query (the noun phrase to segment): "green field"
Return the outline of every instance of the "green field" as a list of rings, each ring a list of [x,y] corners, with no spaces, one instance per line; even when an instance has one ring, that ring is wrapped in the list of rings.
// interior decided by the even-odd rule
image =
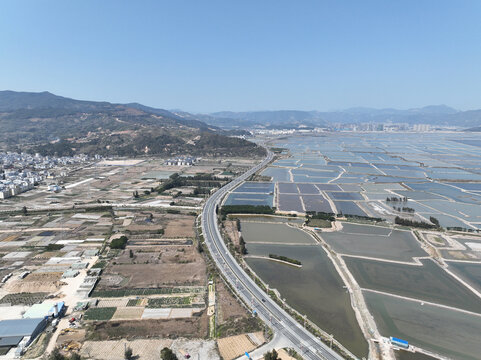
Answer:
[[[84,319],[87,320],[97,320],[101,321],[110,320],[114,314],[117,309],[116,307],[105,307],[103,308],[90,308],[85,312]]]

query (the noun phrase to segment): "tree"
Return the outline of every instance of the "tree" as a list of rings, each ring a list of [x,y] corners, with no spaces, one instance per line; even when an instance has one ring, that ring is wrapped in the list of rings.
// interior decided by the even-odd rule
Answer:
[[[164,360],[178,360],[177,356],[174,354],[172,350],[166,347],[164,347],[161,351],[161,359]]]
[[[72,360],[81,360],[81,356],[77,353],[76,352],[72,353],[72,354],[69,359]]]
[[[28,213],[27,207],[25,206],[23,206],[22,211],[22,212],[25,217]]]
[[[124,352],[124,359],[129,360],[131,360],[133,357],[133,352],[131,348],[129,347],[127,347]]]
[[[48,359],[51,360],[65,360],[65,356],[61,354],[59,348],[56,347],[52,352],[49,357]]]
[[[279,360],[277,351],[274,349],[270,352],[268,352],[264,354],[264,360]]]
[[[438,219],[432,216],[430,216],[430,220],[432,224],[433,223],[435,226],[440,227],[440,224]]]
[[[127,237],[123,235],[119,238],[113,239],[110,244],[110,248],[113,249],[125,249],[128,239]]]

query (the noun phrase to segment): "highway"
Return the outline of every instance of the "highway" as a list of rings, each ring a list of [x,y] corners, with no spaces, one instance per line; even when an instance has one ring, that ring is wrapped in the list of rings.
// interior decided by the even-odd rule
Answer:
[[[231,190],[270,162],[273,158],[273,153],[269,151],[267,156],[262,162],[217,191],[206,201],[202,213],[202,230],[205,242],[217,266],[236,292],[258,315],[276,333],[286,338],[304,359],[343,359],[315,336],[306,330],[276,303],[247,275],[227,249],[218,228],[216,208],[221,202],[223,197]]]

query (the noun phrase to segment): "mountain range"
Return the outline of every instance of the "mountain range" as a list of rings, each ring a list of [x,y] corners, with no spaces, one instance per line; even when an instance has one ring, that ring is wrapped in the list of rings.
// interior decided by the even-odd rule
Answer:
[[[12,150],[22,150],[37,151],[47,155],[68,155],[77,152],[106,155],[133,155],[156,154],[167,156],[185,154],[229,156],[245,155],[261,157],[265,150],[255,144],[233,136],[249,134],[246,130],[257,128],[278,129],[323,127],[330,128],[338,124],[369,123],[394,123],[446,125],[478,132],[481,128],[481,110],[459,111],[444,105],[430,106],[406,110],[365,108],[361,107],[329,112],[289,110],[270,111],[234,112],[225,111],[207,114],[194,114],[177,110],[171,111],[150,107],[137,103],[118,104],[106,102],[76,100],[44,92],[36,93],[28,92],[0,91],[0,147]]]
[[[445,126],[455,126],[461,128],[469,128],[481,125],[481,110],[459,111],[445,105],[432,105],[425,107],[405,110],[391,109],[378,109],[358,107],[344,110],[327,112],[313,111],[298,111],[292,110],[270,111],[236,112],[217,112],[206,115],[202,114],[195,114],[197,118],[209,124],[225,128],[244,127],[251,128],[255,126],[269,128],[297,128],[301,126],[306,127],[327,127],[337,124],[382,123],[395,123],[440,125]]]
[[[264,149],[253,143],[239,138],[231,137],[229,132],[195,119],[184,118],[166,110],[150,108],[137,103],[125,104],[76,100],[55,95],[48,92],[35,93],[27,92],[0,91],[0,146],[13,151],[33,151],[48,155],[70,155],[77,152],[105,155],[133,155],[156,154],[167,156],[184,154],[216,156],[236,156],[240,155],[261,156],[265,153]]]

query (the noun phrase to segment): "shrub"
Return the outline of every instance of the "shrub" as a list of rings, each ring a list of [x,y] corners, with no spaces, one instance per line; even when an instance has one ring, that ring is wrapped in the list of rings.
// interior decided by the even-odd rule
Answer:
[[[164,347],[161,351],[161,359],[164,360],[178,360],[177,356],[174,354],[172,350],[166,347]]]
[[[111,241],[110,246],[111,249],[125,249],[128,239],[126,236],[121,236],[120,238],[114,239]]]

